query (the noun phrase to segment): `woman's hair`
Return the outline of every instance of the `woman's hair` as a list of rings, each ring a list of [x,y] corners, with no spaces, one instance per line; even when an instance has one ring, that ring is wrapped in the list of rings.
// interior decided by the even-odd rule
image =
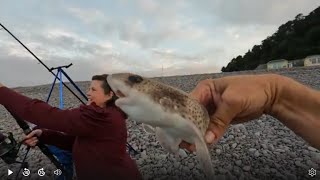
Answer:
[[[92,78],[92,80],[97,80],[102,82],[102,87],[104,90],[104,94],[107,95],[111,92],[113,92],[113,97],[108,101],[105,103],[108,105],[112,104],[112,106],[117,98],[115,94],[112,90],[107,81],[107,78],[108,74],[103,74],[101,75],[94,75]]]

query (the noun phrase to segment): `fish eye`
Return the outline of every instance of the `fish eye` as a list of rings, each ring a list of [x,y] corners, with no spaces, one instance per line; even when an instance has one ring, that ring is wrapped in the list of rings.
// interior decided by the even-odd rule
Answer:
[[[129,81],[133,83],[139,83],[143,81],[143,78],[141,76],[137,75],[130,75],[128,78]]]

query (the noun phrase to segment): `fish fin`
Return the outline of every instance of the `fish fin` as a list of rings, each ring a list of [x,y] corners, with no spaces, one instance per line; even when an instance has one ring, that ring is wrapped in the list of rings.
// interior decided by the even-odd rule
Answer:
[[[150,125],[142,123],[142,126],[145,132],[149,134],[154,134],[155,132],[155,128]]]
[[[181,143],[181,139],[173,136],[169,133],[163,129],[158,127],[156,127],[156,137],[162,147],[170,153],[175,154],[175,155],[179,154],[179,144]]]

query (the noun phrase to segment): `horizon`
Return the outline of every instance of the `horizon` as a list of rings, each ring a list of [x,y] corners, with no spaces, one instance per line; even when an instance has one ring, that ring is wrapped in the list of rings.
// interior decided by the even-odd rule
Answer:
[[[44,1],[35,0],[28,2],[5,1],[0,8],[0,22],[50,68],[73,63],[70,69],[65,70],[74,82],[90,81],[92,75],[105,73],[130,72],[149,77],[161,77],[187,75],[222,73],[221,68],[229,63],[232,58],[243,55],[255,45],[261,44],[261,41],[275,33],[279,26],[294,18],[300,13],[306,16],[320,5],[319,1],[313,0],[305,2],[294,0],[294,2],[288,0],[279,2],[275,0],[269,1],[250,2],[241,0],[234,3],[217,1],[204,1],[200,4],[185,0],[178,0],[173,3],[169,1],[139,0],[134,2],[126,0],[101,2],[97,1],[86,2],[76,1]],[[53,82],[54,76],[49,72],[28,52],[4,30],[0,30],[0,75],[2,79],[1,83],[9,87],[28,87],[46,85]]]

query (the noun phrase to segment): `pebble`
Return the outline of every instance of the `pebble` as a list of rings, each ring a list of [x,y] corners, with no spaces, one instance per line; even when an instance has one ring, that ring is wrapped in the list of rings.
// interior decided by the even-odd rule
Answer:
[[[265,144],[261,144],[261,146],[263,149],[267,149],[267,145]]]
[[[257,149],[251,148],[249,150],[250,153],[254,153],[256,150]]]
[[[287,152],[283,149],[277,149],[274,151],[282,153]]]
[[[312,161],[311,160],[307,160],[306,163],[309,167],[315,168],[319,166],[318,165]]]
[[[304,156],[305,155],[309,156],[310,154],[310,152],[309,151],[304,149],[302,152]]]
[[[283,138],[285,139],[282,139],[283,143],[290,144],[291,144],[291,140],[287,138]]]
[[[219,154],[217,155],[221,154],[222,150],[220,149],[216,149],[216,154]]]
[[[297,180],[297,178],[294,174],[288,173],[287,172],[286,176],[288,180]]]
[[[236,153],[231,154],[233,155],[235,159],[239,159],[240,157],[240,155]]]
[[[237,147],[237,143],[233,143],[232,146],[233,149]]]
[[[299,167],[303,166],[301,162],[302,161],[295,161],[295,165]]]
[[[259,157],[260,155],[259,151],[256,151],[254,154],[255,157]]]
[[[242,161],[241,160],[237,160],[236,162],[235,160],[235,164],[238,166],[241,166],[242,165]]]
[[[269,173],[271,172],[269,168],[264,168],[263,171],[268,174]]]
[[[165,169],[164,167],[160,169],[160,174],[167,174],[167,172],[166,167]]]
[[[141,158],[143,159],[147,159],[148,157],[146,151],[142,151],[144,152],[141,152]]]
[[[269,148],[270,151],[274,151],[275,148],[274,148],[273,144],[269,144],[268,148]]]
[[[174,162],[174,168],[176,168],[176,169],[180,167],[180,163],[178,162]]]
[[[249,166],[244,166],[243,169],[245,171],[250,171],[251,167]]]
[[[193,169],[195,165],[193,164],[195,163],[188,163],[188,167],[189,169]]]

